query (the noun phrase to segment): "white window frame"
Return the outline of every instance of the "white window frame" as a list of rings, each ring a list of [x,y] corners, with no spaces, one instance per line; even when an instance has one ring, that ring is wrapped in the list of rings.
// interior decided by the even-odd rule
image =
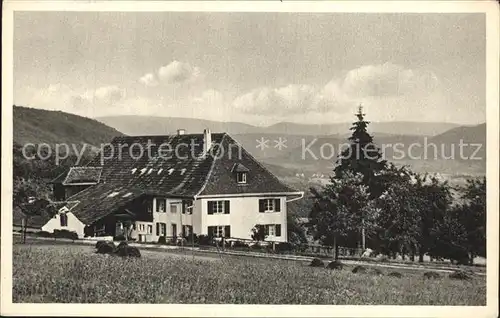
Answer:
[[[167,224],[165,223],[160,223],[160,236],[166,236],[166,230]]]
[[[247,182],[247,173],[245,172],[237,172],[237,183],[240,184],[246,184]]]
[[[161,213],[166,213],[167,207],[167,200],[163,198],[157,198],[156,201],[156,212]],[[159,208],[161,207],[160,202],[164,202],[163,209]]]
[[[219,200],[221,201],[212,201],[214,202],[213,209],[213,214],[224,214],[225,212],[225,201],[223,200]]]
[[[222,226],[213,226],[214,229],[215,227],[215,233],[210,233],[214,236],[212,237],[225,237],[225,227],[224,225]]]
[[[169,204],[170,213],[171,213],[175,214],[179,212],[179,207],[180,203],[176,202],[173,202]],[[175,211],[171,208],[174,207],[175,207]]]
[[[153,225],[149,224],[147,226],[147,234],[152,234],[153,230]]]
[[[268,224],[270,225],[265,225],[268,227],[267,232],[269,233],[268,235],[272,237],[275,237],[276,233],[276,225],[274,224]]]
[[[264,212],[267,213],[275,212],[276,211],[275,202],[275,198],[266,198],[265,201],[265,208]]]

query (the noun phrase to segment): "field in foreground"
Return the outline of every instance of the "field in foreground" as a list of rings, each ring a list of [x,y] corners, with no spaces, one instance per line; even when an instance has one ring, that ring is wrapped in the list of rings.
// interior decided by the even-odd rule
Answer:
[[[197,259],[161,252],[144,252],[141,259],[123,259],[119,257],[94,254],[94,248],[90,246],[62,245],[13,245],[13,302],[125,303],[222,303],[277,304],[404,305],[486,305],[486,277],[476,277],[469,281],[452,280],[443,275],[439,279],[425,280],[420,272],[402,272],[403,278],[350,273],[350,267],[338,272],[322,268],[311,268],[302,262],[254,259],[231,257],[220,259]]]

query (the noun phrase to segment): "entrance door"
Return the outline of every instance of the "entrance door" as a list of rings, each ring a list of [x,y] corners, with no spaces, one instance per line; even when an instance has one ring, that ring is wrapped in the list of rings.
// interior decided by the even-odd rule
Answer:
[[[176,224],[171,224],[172,228],[172,234],[174,241],[176,241],[177,235],[177,228]]]

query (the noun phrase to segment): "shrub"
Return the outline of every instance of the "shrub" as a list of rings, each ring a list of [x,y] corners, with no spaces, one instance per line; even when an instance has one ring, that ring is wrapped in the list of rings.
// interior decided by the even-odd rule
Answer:
[[[322,260],[318,258],[314,258],[311,262],[309,266],[314,267],[324,267],[324,264]]]
[[[124,235],[119,235],[114,237],[114,241],[125,241],[126,239]]]
[[[249,246],[251,250],[261,250],[262,248],[262,246],[260,242],[256,242],[250,245]]]
[[[141,255],[139,249],[135,247],[126,245],[121,245],[123,246],[118,246],[118,247],[115,252],[116,254],[117,255],[123,257],[141,257]]]
[[[158,240],[158,244],[167,244],[166,239],[166,237],[164,236],[160,236]]]
[[[54,236],[53,233],[52,233],[45,231],[40,231],[34,234],[37,236],[42,237],[52,237]]]
[[[193,233],[191,234],[186,236],[186,238],[189,244],[199,244],[199,239],[197,235]]]
[[[199,245],[203,245],[207,246],[208,245],[212,245],[212,238],[207,235],[199,235],[198,238],[198,243]]]
[[[77,233],[73,231],[63,230],[54,230],[54,232],[53,236],[57,238],[64,238],[73,240],[77,240],[78,238],[78,237]]]
[[[398,272],[391,272],[387,275],[392,277],[401,278],[402,276],[402,274]]]
[[[282,242],[284,243],[277,243],[275,246],[275,251],[279,253],[290,252],[294,250],[294,246],[292,243],[286,242]]]
[[[331,262],[326,266],[328,269],[341,270],[343,269],[343,265],[340,261],[336,260]]]
[[[114,252],[115,250],[115,246],[113,242],[107,241],[99,241],[102,242],[97,248],[97,249],[96,253],[103,254],[110,254]],[[98,243],[99,245],[99,242]]]
[[[98,249],[101,247],[99,246],[105,245],[109,243],[108,241],[100,240],[96,243],[96,244],[95,248]]]
[[[463,280],[467,280],[472,279],[472,277],[473,273],[460,270],[458,270],[451,273],[449,274],[449,278],[454,279]]]
[[[367,271],[366,267],[360,265],[353,267],[352,273],[366,273]]]
[[[125,241],[123,241],[119,243],[117,247],[118,248],[122,248],[124,246],[128,246],[128,243]]]
[[[423,274],[424,278],[429,279],[436,279],[441,277],[441,275],[440,274],[436,272],[430,271],[431,272],[426,272]]]

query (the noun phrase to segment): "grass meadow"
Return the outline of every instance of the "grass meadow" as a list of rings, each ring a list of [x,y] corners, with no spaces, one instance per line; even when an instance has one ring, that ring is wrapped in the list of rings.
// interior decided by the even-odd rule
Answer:
[[[32,303],[193,303],[218,304],[226,303],[243,304],[315,304],[350,305],[486,305],[486,278],[478,276],[469,281],[451,280],[442,272],[440,279],[424,280],[422,271],[401,271],[403,278],[365,274],[352,274],[349,267],[339,271],[309,267],[303,262],[230,257],[220,258],[216,257],[196,258],[187,255],[164,252],[141,251],[144,257],[137,259],[95,254],[93,246],[65,245],[15,245],[13,251],[13,301]],[[394,270],[382,269],[384,274]]]

